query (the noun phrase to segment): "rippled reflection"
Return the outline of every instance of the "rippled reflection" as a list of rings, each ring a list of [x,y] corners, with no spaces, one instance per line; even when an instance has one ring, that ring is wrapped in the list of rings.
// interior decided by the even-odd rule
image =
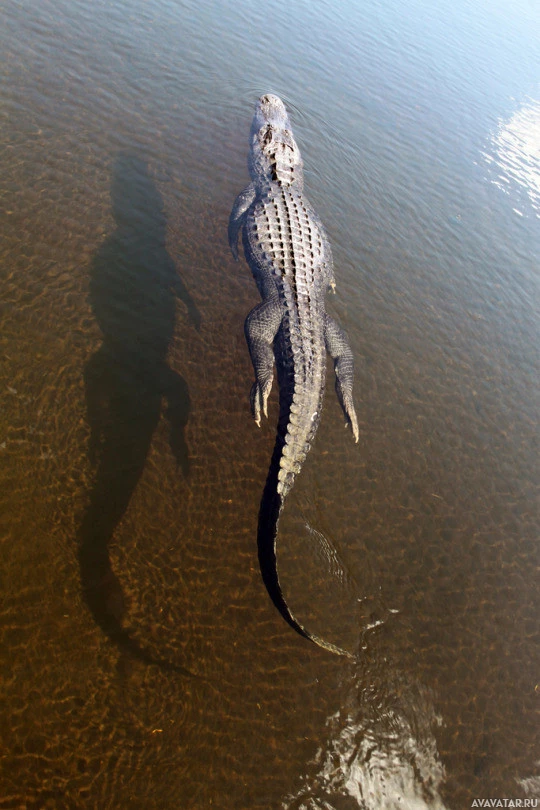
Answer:
[[[327,720],[328,736],[324,746],[320,748],[308,774],[303,777],[301,788],[282,803],[282,810],[394,810],[413,807],[417,810],[442,810],[446,807],[439,793],[445,774],[438,752],[433,729],[442,722],[435,712],[431,691],[393,667],[381,647],[381,633],[376,630],[376,638],[363,653],[356,667],[342,707]]]
[[[506,193],[510,193],[511,185],[515,184],[524,189],[538,217],[540,214],[540,102],[530,101],[517,110],[509,120],[501,122],[491,141],[492,154],[486,152],[484,156],[498,173],[493,182]],[[515,208],[516,213],[523,214],[522,210]]]
[[[313,528],[304,518],[309,546],[308,558],[317,560],[318,594],[323,598],[323,581],[329,579],[337,607],[339,602],[357,603],[357,610],[350,623],[356,625],[358,635],[349,647],[358,651],[357,659],[343,673],[339,706],[326,720],[326,739],[300,780],[300,786],[283,801],[282,810],[392,810],[407,808],[418,810],[442,810],[446,807],[439,792],[445,777],[445,771],[439,756],[434,730],[442,723],[435,710],[433,693],[399,660],[406,633],[399,611],[388,606],[376,587],[361,586],[347,565],[339,545],[331,536]]]

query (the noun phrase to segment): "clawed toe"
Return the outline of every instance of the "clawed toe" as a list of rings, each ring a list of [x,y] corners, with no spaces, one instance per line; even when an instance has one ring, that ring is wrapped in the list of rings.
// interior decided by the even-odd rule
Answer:
[[[272,383],[272,379],[263,386],[259,383],[255,382],[252,387],[250,397],[252,414],[257,425],[260,427],[261,421],[261,414],[268,418],[268,412],[267,405]]]

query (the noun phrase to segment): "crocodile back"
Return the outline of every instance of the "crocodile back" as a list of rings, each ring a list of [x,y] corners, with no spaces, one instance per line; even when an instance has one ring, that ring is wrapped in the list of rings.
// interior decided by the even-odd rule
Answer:
[[[328,242],[321,222],[303,195],[293,188],[285,189],[276,183],[257,199],[248,212],[244,228],[244,244],[248,261],[262,296],[278,295],[283,313],[282,323],[275,346],[280,389],[280,417],[278,429],[278,441],[282,442],[281,468],[278,487],[283,496],[287,494],[306,456],[319,422],[324,388],[326,362],[324,340],[324,297],[332,277],[332,262]]]

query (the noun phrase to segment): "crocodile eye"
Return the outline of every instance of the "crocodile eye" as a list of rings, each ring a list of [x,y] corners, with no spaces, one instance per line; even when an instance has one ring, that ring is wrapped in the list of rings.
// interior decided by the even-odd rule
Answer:
[[[266,130],[262,136],[262,143],[264,147],[268,146],[272,141],[273,139],[273,135],[272,128],[269,124],[266,128]]]

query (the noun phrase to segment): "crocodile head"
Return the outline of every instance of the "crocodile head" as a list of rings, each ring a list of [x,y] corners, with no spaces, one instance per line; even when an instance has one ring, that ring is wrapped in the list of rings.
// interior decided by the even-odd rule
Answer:
[[[277,95],[265,94],[257,101],[251,131],[251,147],[249,159],[249,167],[252,178],[255,182],[275,182],[284,186],[302,186],[302,169],[303,165],[300,152],[291,130],[289,118],[284,104]]]

